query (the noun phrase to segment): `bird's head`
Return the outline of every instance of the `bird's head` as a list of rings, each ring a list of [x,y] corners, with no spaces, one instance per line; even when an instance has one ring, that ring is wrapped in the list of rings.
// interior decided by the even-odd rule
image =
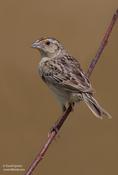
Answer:
[[[48,57],[52,58],[58,56],[61,52],[63,50],[63,46],[61,45],[59,41],[54,38],[42,38],[40,39],[35,41],[32,45],[32,47],[38,49],[40,52],[42,57]]]

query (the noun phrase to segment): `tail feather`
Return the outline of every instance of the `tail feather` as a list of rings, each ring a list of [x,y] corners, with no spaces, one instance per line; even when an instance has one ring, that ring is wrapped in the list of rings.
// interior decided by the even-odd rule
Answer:
[[[110,114],[102,108],[99,104],[94,98],[91,94],[85,93],[83,93],[83,97],[84,101],[87,105],[91,111],[92,111],[95,116],[101,119],[104,117],[106,117],[110,119],[111,118],[112,118]]]

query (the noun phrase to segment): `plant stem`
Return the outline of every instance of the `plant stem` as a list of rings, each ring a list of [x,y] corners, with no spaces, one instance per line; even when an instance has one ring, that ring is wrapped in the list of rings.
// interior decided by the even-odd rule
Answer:
[[[105,33],[103,38],[97,51],[95,56],[92,60],[89,66],[88,70],[86,74],[89,78],[90,77],[92,72],[94,69],[94,68],[98,61],[104,49],[107,44],[109,37],[116,22],[118,17],[118,9],[117,9],[113,16],[111,21]]]

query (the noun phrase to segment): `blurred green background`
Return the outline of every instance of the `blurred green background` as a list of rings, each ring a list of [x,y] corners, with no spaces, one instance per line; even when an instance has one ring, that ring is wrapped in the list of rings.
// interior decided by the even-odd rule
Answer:
[[[10,0],[5,1],[1,0],[0,3],[0,175],[21,175],[25,172],[20,171],[16,172],[9,171],[5,172],[2,167],[4,164],[13,165],[21,165],[26,169],[33,159],[47,138],[47,134],[50,128],[57,119],[61,112],[59,104],[51,92],[38,76],[37,69],[37,65],[40,59],[38,51],[31,49],[32,42],[40,37],[49,36],[55,37],[61,41],[70,53],[80,61],[85,72],[90,61],[94,56],[101,40],[114,12],[118,6],[118,0],[109,1],[105,0],[91,0],[87,1],[83,0],[59,0],[45,1],[37,0]],[[42,174],[61,175],[70,174],[89,175],[114,175],[118,174],[118,104],[117,100],[118,96],[118,39],[118,21],[111,36],[108,44],[103,54],[92,75],[91,79],[93,87],[96,91],[96,97],[102,106],[113,116],[112,120],[100,120],[94,117],[85,104],[81,103],[79,107],[77,106],[64,125],[60,132],[60,137],[54,141],[44,159],[33,174],[35,175]]]

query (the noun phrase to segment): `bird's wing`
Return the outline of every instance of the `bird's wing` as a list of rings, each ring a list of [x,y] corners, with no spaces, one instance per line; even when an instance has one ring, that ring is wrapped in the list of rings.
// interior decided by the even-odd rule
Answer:
[[[45,64],[43,68],[43,72],[42,75],[45,80],[46,81],[52,84],[58,88],[62,88],[64,90],[74,92],[91,92],[93,91],[90,83],[88,79],[84,73],[83,72],[78,61],[72,57],[70,56],[65,56],[57,59],[53,59],[49,61],[45,62]]]

